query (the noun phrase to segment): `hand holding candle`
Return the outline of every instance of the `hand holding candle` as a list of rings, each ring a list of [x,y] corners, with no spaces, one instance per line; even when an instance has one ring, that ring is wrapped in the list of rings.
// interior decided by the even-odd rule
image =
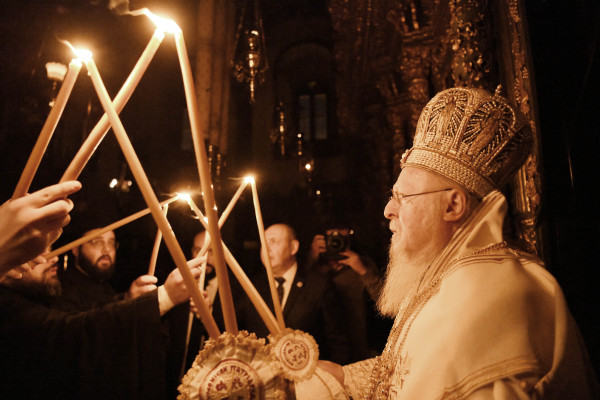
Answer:
[[[84,61],[103,108],[108,117],[118,142],[146,202],[159,228],[162,232],[165,242],[182,277],[191,293],[192,297],[197,304],[203,324],[212,338],[216,338],[220,333],[212,315],[202,300],[202,296],[191,273],[184,255],[166,218],[161,209],[155,194],[128,137],[117,113],[114,108],[94,62],[90,54]]]

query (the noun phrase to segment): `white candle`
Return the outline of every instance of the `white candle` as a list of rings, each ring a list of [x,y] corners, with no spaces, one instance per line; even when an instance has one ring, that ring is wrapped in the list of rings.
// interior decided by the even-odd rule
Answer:
[[[217,338],[220,334],[217,325],[206,305],[187,264],[185,256],[168,222],[161,209],[155,194],[128,137],[117,113],[113,106],[94,62],[91,56],[84,61],[105,112],[108,116],[111,125],[130,168],[146,202],[162,234],[173,259],[181,274],[199,311],[200,317],[211,338]]]
[[[98,230],[95,230],[91,233],[48,253],[43,255],[47,260],[51,258],[62,254],[82,244],[86,243],[108,231],[112,231],[144,216],[150,213],[150,209],[147,208],[136,213],[124,218]],[[161,207],[179,199],[179,195],[160,203]]]
[[[286,327],[273,317],[273,315],[260,295],[237,261],[223,242],[222,245],[224,254],[228,264],[257,311],[265,323],[271,334],[276,334]],[[188,200],[190,207],[195,213],[200,221],[206,229],[207,227],[207,222],[202,213],[190,197]]]
[[[212,248],[219,288],[219,292],[226,330],[230,333],[237,334],[238,330],[235,313],[225,261],[217,215],[213,189],[205,146],[199,128],[198,107],[190,64],[182,32],[179,28],[174,33],[177,51],[183,78],[184,88],[188,111],[198,170],[203,193],[204,205],[208,220],[208,231],[213,239]]]
[[[120,113],[130,98],[133,92],[139,83],[148,66],[165,36],[164,31],[157,28],[141,56],[112,103],[116,111]],[[60,182],[77,179],[81,172],[108,131],[111,126],[108,117],[105,113],[100,120],[92,130],[84,142],[72,161],[63,175]]]
[[[81,61],[77,59],[73,59],[69,65],[68,71],[62,84],[54,104],[43,126],[35,145],[23,171],[12,197],[14,199],[24,196],[28,191],[32,181],[50,140],[55,130],[73,88],[82,65]]]
[[[230,201],[227,207],[219,219],[219,228],[222,228],[230,213],[233,208],[237,202],[243,191],[247,185],[248,181],[245,179],[240,186]],[[202,247],[197,256],[204,256],[207,251],[211,243],[210,236],[207,232],[205,240]]]
[[[268,280],[274,306],[275,314],[282,330],[285,327],[280,300],[278,295],[272,270],[271,262],[268,253],[268,249],[262,215],[259,202],[255,180],[251,179],[251,185],[253,196],[253,200],[259,235],[261,243],[262,251],[266,253],[264,257]]]
[[[154,275],[155,272],[158,255],[159,250],[162,239],[162,233],[160,229],[158,229],[153,248],[151,255],[148,272],[147,275]],[[163,207],[165,217],[168,212],[168,204]]]

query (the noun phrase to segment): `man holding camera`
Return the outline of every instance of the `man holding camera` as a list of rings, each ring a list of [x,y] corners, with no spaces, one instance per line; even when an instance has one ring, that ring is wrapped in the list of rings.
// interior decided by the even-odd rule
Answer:
[[[333,224],[324,234],[314,235],[309,256],[309,264],[311,269],[331,279],[340,297],[344,312],[344,318],[349,329],[349,338],[352,344],[352,352],[351,357],[353,361],[361,360],[369,357],[376,353],[377,341],[384,343],[385,339],[379,340],[371,336],[376,335],[375,331],[370,333],[368,327],[382,321],[372,321],[375,315],[373,304],[377,299],[381,286],[381,280],[376,266],[373,260],[352,250],[351,246],[354,230],[342,224]]]
[[[339,226],[327,229],[325,235],[318,234],[313,237],[309,259],[309,264],[320,272],[326,272],[331,271],[338,272],[351,269],[354,273],[352,275],[359,277],[363,285],[373,300],[377,300],[381,286],[381,281],[379,273],[374,261],[365,255],[361,255],[352,250],[351,245],[354,232],[351,228]]]
[[[349,361],[350,345],[342,316],[343,312],[337,293],[330,280],[305,268],[297,262],[299,243],[293,228],[285,224],[273,224],[265,230],[268,250],[262,249],[261,254],[262,263],[266,265],[266,257],[269,257],[282,305],[283,315],[286,327],[301,330],[313,336],[319,346],[320,358],[328,360],[343,359]],[[266,337],[269,333],[264,323],[248,299],[244,297],[244,302],[237,307],[239,327],[255,333],[259,337]],[[272,310],[273,306],[266,272],[252,278],[255,287]]]

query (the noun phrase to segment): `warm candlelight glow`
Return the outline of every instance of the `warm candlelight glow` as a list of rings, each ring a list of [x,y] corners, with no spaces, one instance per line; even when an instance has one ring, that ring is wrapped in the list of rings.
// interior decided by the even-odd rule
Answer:
[[[178,201],[179,200],[181,200],[187,202],[188,204],[191,198],[191,197],[189,193],[182,192],[184,193],[176,193]]]
[[[140,15],[144,15],[148,17],[158,28],[166,32],[172,33],[176,33],[181,31],[180,27],[171,19],[160,17],[154,14],[147,8],[144,8],[130,12],[130,14],[134,16]]]
[[[249,175],[245,177],[244,176],[244,181],[248,184],[252,184],[256,181],[255,180],[254,176],[250,175]]]
[[[83,62],[86,62],[92,59],[92,52],[88,50],[84,49],[74,49],[74,52],[78,59]]]
[[[211,338],[216,338],[221,334],[197,286],[184,254],[167,219],[163,213],[149,180],[145,173],[119,117],[113,105],[93,59],[85,62],[88,72],[103,108],[109,120],[110,124],[132,173],[147,204],[162,234],[166,244],[176,265],[179,270],[184,281],[200,313],[201,319]]]
[[[61,40],[61,42],[69,47],[72,51],[76,57],[79,62],[83,62],[84,63],[88,62],[93,59],[92,53],[90,50],[84,49],[78,49],[73,46],[70,42],[65,40]]]
[[[86,63],[92,60],[93,56],[91,51],[86,49],[79,49],[73,46],[69,41],[65,40],[60,40],[62,43],[69,47],[76,57],[80,62]]]
[[[140,81],[149,64],[165,36],[161,29],[156,29],[147,46],[122,87],[113,101],[117,113],[121,112],[127,102]],[[100,120],[92,130],[84,142],[72,161],[63,175],[61,182],[77,179],[86,164],[110,128],[110,123],[107,115],[105,113]]]

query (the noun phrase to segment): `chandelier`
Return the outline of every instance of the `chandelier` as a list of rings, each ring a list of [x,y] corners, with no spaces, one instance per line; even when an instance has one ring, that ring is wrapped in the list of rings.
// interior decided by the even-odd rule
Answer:
[[[249,84],[250,96],[250,103],[254,103],[255,99],[255,89],[257,83],[261,83],[265,79],[263,74],[268,68],[268,64],[266,56],[266,49],[264,37],[264,33],[258,0],[245,0],[241,11],[239,23],[236,30],[236,34],[234,50],[233,69],[234,75],[239,82],[245,82]],[[251,2],[251,7],[247,7]]]

